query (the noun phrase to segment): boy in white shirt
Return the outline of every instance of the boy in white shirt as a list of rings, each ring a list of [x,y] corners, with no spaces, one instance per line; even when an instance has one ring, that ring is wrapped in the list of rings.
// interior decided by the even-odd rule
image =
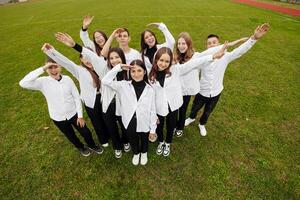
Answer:
[[[187,126],[195,120],[198,111],[204,106],[204,110],[202,114],[198,125],[201,135],[205,136],[207,133],[205,126],[210,115],[214,109],[220,97],[221,93],[223,89],[223,80],[226,69],[229,63],[245,54],[256,42],[259,39],[265,35],[270,27],[269,24],[266,23],[259,26],[255,29],[254,33],[247,41],[237,48],[230,52],[225,53],[223,57],[211,63],[202,69],[201,68],[200,88],[200,92],[196,95],[194,100],[189,118],[185,120],[185,126]],[[208,36],[207,43],[207,48],[214,47],[219,45],[219,37],[212,34]]]
[[[114,38],[115,38],[119,45],[119,46],[123,51],[125,55],[126,60],[126,64],[130,64],[133,60],[140,59],[141,59],[141,57],[140,53],[136,50],[132,48],[129,47],[129,43],[131,39],[130,36],[129,31],[125,28],[119,28],[113,31],[113,32],[108,39],[101,52],[104,57],[107,57],[108,52],[112,42]]]
[[[90,156],[90,149],[100,155],[104,149],[97,147],[93,139],[90,131],[86,125],[83,118],[82,107],[80,98],[79,93],[73,81],[69,76],[61,75],[61,67],[57,64],[53,62],[47,62],[44,67],[39,67],[25,76],[19,83],[21,87],[28,89],[41,91],[45,97],[47,102],[50,117],[53,121],[55,125],[59,128],[68,139],[80,152],[84,156]],[[75,134],[73,127],[75,127],[84,139],[88,145],[86,148],[84,145]],[[39,76],[45,72],[47,72],[49,76]]]

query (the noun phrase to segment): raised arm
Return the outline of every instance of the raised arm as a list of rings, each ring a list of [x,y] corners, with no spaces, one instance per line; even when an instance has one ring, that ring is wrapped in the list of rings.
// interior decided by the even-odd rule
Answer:
[[[264,36],[267,32],[269,30],[270,26],[268,23],[264,23],[256,28],[253,35],[244,43],[237,48],[227,54],[226,57],[228,60],[228,62],[230,62],[240,57],[248,51],[257,41],[259,39]]]
[[[47,43],[45,43],[42,48],[42,50],[43,52],[57,63],[63,67],[68,71],[77,79],[79,79],[79,74],[78,70],[79,66],[74,63],[74,62],[70,60],[66,57],[54,49],[54,47]]]
[[[228,43],[228,46],[231,47],[242,44],[242,43],[246,42],[249,38],[250,37],[244,37],[239,39]]]
[[[90,24],[92,23],[94,16],[85,16],[83,20],[83,24],[81,29],[80,32],[80,38],[82,41],[85,47],[89,47],[90,48],[94,51],[95,51],[95,45],[94,43],[89,37],[88,31],[87,31]]]
[[[19,85],[23,88],[33,90],[41,90],[42,88],[42,80],[40,79],[39,78],[40,75],[44,73],[45,69],[49,66],[50,66],[50,63],[47,63],[45,66],[41,67],[38,68],[32,71],[25,76],[19,83]]]
[[[228,42],[225,42],[222,48],[217,52],[212,55],[203,56],[198,58],[192,59],[191,59],[187,62],[183,64],[178,64],[176,65],[179,70],[181,76],[182,76],[194,69],[200,69],[212,62],[216,59],[220,59],[225,53],[225,49],[226,50],[228,46]]]
[[[106,42],[102,49],[101,54],[103,57],[107,58],[110,47],[113,41],[116,37],[118,37],[119,34],[121,30],[123,30],[122,28],[118,28],[114,30]]]
[[[156,26],[163,34],[165,38],[165,43],[161,44],[160,43],[161,47],[167,47],[171,49],[172,50],[173,50],[175,43],[176,42],[173,36],[170,32],[167,27],[164,23],[151,23],[146,26]]]
[[[57,40],[69,47],[70,47],[81,53],[83,57],[87,59],[92,65],[97,74],[102,78],[105,74],[107,70],[107,67],[106,62],[102,56],[99,57],[96,53],[87,48],[83,47],[76,43],[72,37],[66,33],[62,33],[60,32],[55,34]]]
[[[114,67],[106,74],[102,80],[102,84],[112,88],[113,89],[117,91],[120,87],[119,86],[121,81],[114,81],[115,77],[117,76],[118,72],[121,72],[123,70],[129,70],[131,66],[126,64],[119,64]]]

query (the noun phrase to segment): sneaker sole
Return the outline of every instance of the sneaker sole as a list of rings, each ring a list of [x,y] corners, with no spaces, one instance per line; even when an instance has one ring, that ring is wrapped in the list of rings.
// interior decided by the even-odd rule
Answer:
[[[88,147],[90,151],[91,151],[99,155],[103,153],[104,152],[103,148],[101,152],[96,151],[93,149]]]

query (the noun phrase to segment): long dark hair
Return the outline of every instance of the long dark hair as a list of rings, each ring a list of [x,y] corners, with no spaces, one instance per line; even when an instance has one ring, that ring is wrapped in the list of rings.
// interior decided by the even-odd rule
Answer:
[[[93,34],[93,40],[95,47],[96,52],[98,56],[101,56],[101,52],[103,48],[99,46],[100,45],[96,43],[95,38],[95,33],[97,33],[97,32],[101,34],[105,39],[105,43],[106,42],[108,38],[107,36],[103,31],[99,30],[95,30]]]
[[[143,61],[138,59],[134,60],[129,64],[132,66],[136,65],[141,67],[143,69],[145,73],[143,77],[143,80],[147,83],[149,84],[148,79],[147,70],[145,65]],[[132,78],[130,74],[130,79],[132,79]]]
[[[98,91],[100,88],[101,83],[99,77],[96,73],[95,71],[88,67],[81,61],[81,66],[87,69],[91,75],[93,80],[93,84],[95,88],[97,88]],[[82,54],[80,54],[80,58],[83,58]]]
[[[121,59],[122,60],[122,64],[126,64],[126,60],[125,55],[122,49],[118,47],[113,47],[109,49],[107,57],[107,65],[111,70],[114,66],[113,67],[110,61],[110,54],[113,52],[117,53]],[[117,73],[117,78],[118,82],[120,80],[129,80],[129,77],[125,71],[124,71]]]
[[[146,52],[149,47],[146,43],[144,37],[147,32],[148,32],[154,36],[155,40],[155,44],[153,48],[156,48],[157,50],[157,46],[158,42],[156,36],[154,32],[148,29],[147,29],[141,33],[141,44],[140,42],[141,48],[141,52],[143,61],[144,61],[144,57]],[[152,60],[152,58],[150,59],[149,57],[149,60]]]
[[[157,75],[157,73],[159,70],[157,63],[160,58],[163,54],[168,54],[170,57],[170,63],[168,67],[164,70],[167,76],[171,76],[170,68],[172,64],[173,60],[173,54],[170,48],[166,47],[161,47],[156,53],[154,59],[152,68],[149,74],[149,76],[151,83],[154,83],[156,79]]]

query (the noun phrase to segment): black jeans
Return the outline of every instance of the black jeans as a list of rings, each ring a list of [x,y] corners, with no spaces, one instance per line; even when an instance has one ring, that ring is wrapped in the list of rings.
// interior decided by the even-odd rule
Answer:
[[[102,95],[98,94],[97,93],[96,98],[94,108],[90,108],[86,106],[85,107],[88,115],[91,120],[92,123],[95,131],[101,144],[104,144],[108,142],[109,138],[108,132],[103,118],[102,106],[100,100]]]
[[[80,134],[82,136],[89,147],[94,147],[96,146],[91,133],[87,126],[81,127],[77,125],[77,118],[78,120],[77,114],[68,120],[61,121],[57,121],[53,120],[54,123],[67,138],[76,148],[83,148],[84,146],[84,145],[79,139],[76,135],[72,126],[74,126]]]
[[[186,112],[191,98],[191,96],[189,95],[185,96],[183,96],[183,103],[179,110],[179,114],[177,124],[177,128],[175,129],[179,130],[183,130],[184,129],[184,125],[186,116]]]
[[[131,147],[134,154],[144,153],[148,152],[148,142],[149,132],[136,132],[137,122],[135,113],[129,124],[126,131]]]
[[[114,100],[113,102],[111,102],[106,112],[107,113],[103,113],[104,121],[105,123],[112,140],[113,148],[116,150],[122,150],[122,145],[118,129],[117,122],[117,117],[115,113],[116,111],[116,105]]]
[[[166,143],[172,143],[173,134],[175,127],[176,129],[176,124],[177,120],[178,110],[175,110],[172,112],[169,107],[169,112],[167,116],[163,117],[164,116],[157,115],[159,119],[159,123],[157,126],[156,132],[158,136],[158,140],[159,142],[163,142],[164,137],[163,136],[163,132],[165,118],[166,120],[167,131],[166,138]]]
[[[116,118],[120,127],[121,131],[121,142],[122,144],[126,144],[129,143],[129,140],[127,136],[125,127],[124,126],[122,121],[122,117],[120,116],[116,116]]]
[[[195,119],[198,111],[205,105],[203,113],[200,118],[200,121],[199,121],[201,125],[205,125],[210,115],[214,109],[221,95],[221,93],[218,95],[214,97],[208,97],[202,96],[199,92],[195,97],[194,101],[193,102],[191,112],[189,117],[193,119]]]

